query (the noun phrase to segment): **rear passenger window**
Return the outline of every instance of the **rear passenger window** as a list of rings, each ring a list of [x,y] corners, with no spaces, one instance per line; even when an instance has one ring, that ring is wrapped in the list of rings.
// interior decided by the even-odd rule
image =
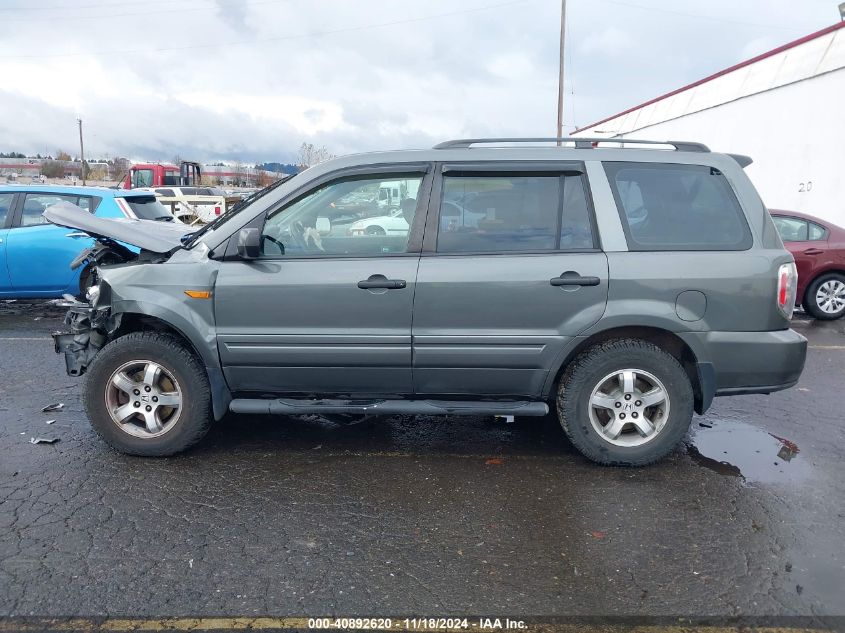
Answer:
[[[578,176],[565,176],[506,175],[482,176],[469,174],[444,176],[438,232],[437,251],[443,253],[468,253],[536,251],[567,249],[592,249],[594,245],[591,221],[582,179]]]
[[[742,210],[727,180],[719,170],[708,166],[675,164],[607,162],[604,167],[609,179],[625,230],[629,249],[643,251],[676,250],[744,250],[751,247],[753,240]]]
[[[810,222],[809,225],[809,234],[808,236],[809,240],[814,241],[823,240],[827,231],[821,226],[817,224]]]
[[[777,216],[773,216],[773,220],[780,236],[784,242],[801,241],[807,241],[808,237],[808,224],[805,220],[793,217]]]
[[[44,224],[49,224],[42,214],[51,205],[61,202],[66,202],[77,205],[79,201],[79,196],[74,195],[54,194],[43,194],[27,193],[25,198],[19,226],[23,227]]]

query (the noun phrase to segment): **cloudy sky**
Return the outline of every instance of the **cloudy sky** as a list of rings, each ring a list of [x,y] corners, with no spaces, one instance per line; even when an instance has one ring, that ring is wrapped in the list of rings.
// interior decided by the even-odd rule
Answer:
[[[560,0],[287,0],[0,0],[0,151],[54,153],[58,147],[74,153],[78,147],[76,118],[84,119],[86,155],[168,159],[176,154],[195,159],[291,160],[303,140],[326,146],[336,154],[370,150],[428,146],[450,137],[554,134],[556,116]],[[838,21],[837,0],[568,0],[565,129],[583,126]]]

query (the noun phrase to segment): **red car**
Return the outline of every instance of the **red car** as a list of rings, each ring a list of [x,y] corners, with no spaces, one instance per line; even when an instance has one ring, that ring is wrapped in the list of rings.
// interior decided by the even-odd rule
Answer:
[[[802,305],[805,311],[818,319],[827,320],[837,319],[845,315],[845,229],[829,222],[804,213],[779,210],[769,210],[785,246],[794,256],[798,273],[796,304]]]

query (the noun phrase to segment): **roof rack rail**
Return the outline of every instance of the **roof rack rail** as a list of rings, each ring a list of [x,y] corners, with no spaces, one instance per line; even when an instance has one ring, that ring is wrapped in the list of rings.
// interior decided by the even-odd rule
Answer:
[[[710,152],[709,148],[702,143],[681,141],[656,141],[621,138],[597,138],[549,137],[527,137],[525,138],[475,138],[450,140],[435,145],[433,149],[450,149],[469,148],[474,145],[479,144],[504,143],[537,143],[566,142],[575,144],[575,148],[584,149],[592,149],[599,143],[619,143],[643,145],[669,145],[674,147],[676,151],[703,152]]]

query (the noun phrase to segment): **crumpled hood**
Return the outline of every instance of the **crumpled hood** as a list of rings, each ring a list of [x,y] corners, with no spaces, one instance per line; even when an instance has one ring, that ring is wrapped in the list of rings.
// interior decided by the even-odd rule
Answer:
[[[167,253],[182,245],[181,237],[196,231],[186,224],[124,218],[104,218],[98,217],[68,202],[60,202],[49,206],[42,215],[51,223],[68,228],[80,230],[95,238],[106,238],[141,248],[156,253]]]

